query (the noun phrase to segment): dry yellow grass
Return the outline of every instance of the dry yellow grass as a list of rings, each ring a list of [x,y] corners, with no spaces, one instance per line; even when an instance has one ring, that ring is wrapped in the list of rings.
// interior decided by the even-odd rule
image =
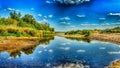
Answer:
[[[16,40],[10,39],[12,40],[9,39],[7,40],[1,40],[0,43],[0,51],[6,51],[11,53],[17,51],[17,50],[21,50],[21,49],[33,46],[38,44],[39,43],[35,40]]]

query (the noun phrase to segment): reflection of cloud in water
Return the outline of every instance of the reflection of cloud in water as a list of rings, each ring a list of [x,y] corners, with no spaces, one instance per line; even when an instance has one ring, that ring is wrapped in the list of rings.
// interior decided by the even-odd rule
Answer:
[[[116,52],[118,51],[115,52],[115,51],[111,52],[107,52],[110,54],[120,54],[120,51]]]
[[[35,57],[31,57],[32,61],[34,58]]]
[[[8,60],[15,59],[12,57],[8,57]]]
[[[50,67],[51,64],[49,63],[45,65],[48,67]]]
[[[38,51],[38,53],[42,53],[42,51]]]
[[[71,49],[69,48],[71,47],[60,47],[60,49],[67,50]]]
[[[49,47],[47,45],[42,45],[41,47],[45,48]]]
[[[107,48],[104,47],[100,47],[99,49],[103,50]]]
[[[47,51],[51,53],[54,51],[51,49],[49,50]]]
[[[65,63],[67,64],[63,64],[53,67],[56,68],[84,68],[83,64],[78,63],[80,64],[70,63]]]
[[[68,45],[72,43],[69,42],[65,42],[60,45]]]
[[[77,50],[77,52],[86,52],[86,50]]]
[[[47,51],[47,49],[44,49],[44,51]]]

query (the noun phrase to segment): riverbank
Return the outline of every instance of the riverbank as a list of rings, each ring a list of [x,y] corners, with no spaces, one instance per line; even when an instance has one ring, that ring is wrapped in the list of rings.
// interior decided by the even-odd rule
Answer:
[[[22,51],[28,54],[32,52],[30,51],[33,51],[34,48],[39,45],[44,43],[48,43],[50,39],[55,38],[53,36],[51,37],[43,37],[45,38],[41,37],[0,37],[0,52],[7,52],[11,54],[12,55],[17,55],[18,52],[18,54]]]
[[[120,68],[120,60],[118,60],[113,62],[112,62],[110,66],[106,67],[107,68]]]
[[[112,33],[110,34],[93,34],[88,37],[89,39],[102,41],[115,43],[118,44],[120,44],[120,33]]]
[[[116,33],[106,34],[91,34],[90,36],[86,37],[83,36],[85,35],[64,35],[64,33],[61,33],[56,35],[59,36],[69,38],[86,38],[92,40],[97,40],[101,41],[110,42],[118,44],[120,44],[120,33]]]

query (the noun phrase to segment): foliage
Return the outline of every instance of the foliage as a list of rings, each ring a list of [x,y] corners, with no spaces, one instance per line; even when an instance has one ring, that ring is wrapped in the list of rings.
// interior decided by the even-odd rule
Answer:
[[[0,27],[1,25],[0,30],[0,36],[15,36],[19,37],[24,36],[34,36],[34,37],[38,36],[36,37],[41,36],[47,36],[49,33],[49,35],[54,33],[54,28],[51,28],[49,24],[47,23],[38,23],[32,15],[28,14],[27,14],[22,17],[20,16],[22,16],[20,12],[18,13],[14,11],[15,12],[11,12],[9,17],[7,18],[0,18]]]
[[[120,27],[114,27],[114,28],[102,30],[101,33],[120,33]]]
[[[90,35],[91,34],[90,30],[75,30],[77,31],[72,30],[72,31],[65,32],[65,35],[74,35],[72,34],[76,35],[74,34],[84,35],[86,37]]]
[[[81,35],[85,35],[83,36],[87,37],[92,34],[97,33],[120,33],[120,27],[115,27],[113,28],[101,30],[100,29],[88,30],[73,30],[65,32],[65,35],[77,35],[75,34]]]

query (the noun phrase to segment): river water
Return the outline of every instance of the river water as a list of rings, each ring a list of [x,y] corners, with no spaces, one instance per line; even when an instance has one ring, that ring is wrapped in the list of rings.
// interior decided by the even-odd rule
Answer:
[[[86,40],[82,41],[81,39],[69,39],[61,37],[55,36],[54,39],[47,41],[47,43],[43,43],[34,47],[33,47],[29,49],[19,51],[21,52],[15,53],[10,53],[3,51],[5,52],[0,52],[0,67],[13,68],[46,68],[103,68],[107,66],[113,61],[120,59],[120,47],[119,45],[107,42],[103,42],[94,40]]]

